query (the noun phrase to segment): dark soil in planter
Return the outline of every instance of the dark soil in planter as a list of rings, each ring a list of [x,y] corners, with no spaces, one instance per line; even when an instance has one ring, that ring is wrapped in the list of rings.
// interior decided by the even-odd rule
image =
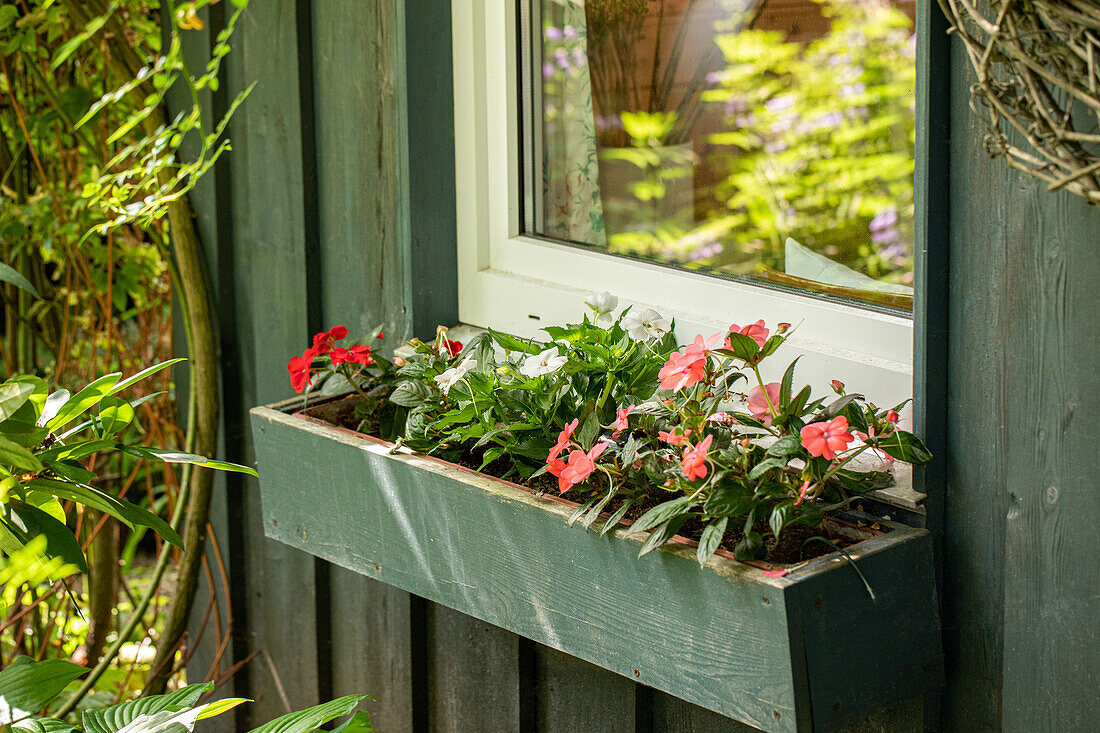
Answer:
[[[764,565],[792,565],[833,553],[836,547],[847,548],[883,531],[876,525],[853,524],[834,517],[828,517],[817,527],[792,524],[785,527],[779,539],[771,535],[764,520],[754,527],[763,536],[766,553],[763,561]],[[544,474],[523,482],[515,477],[503,478],[509,467],[508,460],[500,459],[477,471],[481,463],[481,456],[471,453],[461,457],[456,463],[472,471],[507,481],[525,490],[577,507],[597,492],[583,493],[576,488],[567,496],[559,495],[556,477]],[[316,404],[295,413],[345,430],[383,440],[380,436],[380,421],[377,415],[369,415],[364,419],[355,417],[355,408],[358,398],[349,397]],[[743,528],[731,522],[717,552],[732,559],[734,548],[744,535]],[[692,520],[685,523],[675,539],[696,544],[704,528],[703,522]],[[662,500],[654,497],[629,510],[622,524],[628,525]],[[622,498],[610,501],[600,517],[607,518],[621,505]],[[810,539],[823,536],[828,542]]]

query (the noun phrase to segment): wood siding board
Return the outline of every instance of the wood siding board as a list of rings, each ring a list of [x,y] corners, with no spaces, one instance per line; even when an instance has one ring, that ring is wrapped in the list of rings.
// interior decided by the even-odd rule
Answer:
[[[752,733],[756,728],[720,715],[709,710],[664,693],[654,692],[652,733]]]
[[[1083,730],[1100,726],[1100,636],[1096,619],[1100,613],[1100,566],[1095,562],[1100,516],[1094,480],[1095,427],[1079,417],[1100,412],[1100,375],[1094,367],[1100,348],[1097,326],[1100,315],[1095,283],[1100,282],[1100,259],[1096,255],[1100,211],[1074,195],[1048,193],[1046,184],[1013,172],[1002,182],[1014,202],[1006,222],[1005,273],[1010,289],[1002,290],[1000,307],[1007,327],[1004,340],[1007,390],[1006,499],[1004,547],[1003,726],[1006,731]]]
[[[536,695],[537,693],[536,731],[550,733],[561,731],[600,731],[606,733],[635,733],[635,684],[625,678],[548,647],[538,646],[536,659],[537,671]]]
[[[520,715],[518,673],[518,655],[519,637],[493,625],[438,604],[427,605],[426,623],[428,732],[433,733],[518,733]]]
[[[322,305],[325,329],[339,323],[347,326],[353,339],[380,325],[388,337],[387,344],[398,345],[410,334],[407,308],[407,269],[403,160],[404,155],[403,92],[400,86],[400,3],[390,0],[366,3],[356,0],[327,0],[313,4],[314,87],[317,115],[317,173],[322,282],[318,298]]]
[[[304,349],[308,340],[305,228],[297,48],[296,2],[289,0],[251,4],[239,23],[234,52],[227,57],[231,90],[241,90],[256,81],[254,89],[231,123],[232,156],[233,266],[237,279],[234,303],[219,303],[219,315],[234,319],[241,357],[236,366],[241,391],[224,397],[245,406],[289,394],[284,356]],[[318,689],[314,562],[310,556],[264,539],[259,491],[255,480],[242,480],[238,493],[230,497],[233,524],[240,527],[242,551],[233,559],[241,564],[244,587],[237,619],[244,631],[243,650],[260,652],[249,666],[249,695],[256,703],[242,708],[241,727],[256,725],[288,711],[319,703]],[[251,435],[240,435],[240,449],[246,459],[251,456]]]
[[[948,681],[944,706],[944,730],[989,731],[1002,730],[1001,705],[1004,541],[1008,407],[1005,338],[1014,325],[1007,322],[1000,302],[1017,286],[1005,273],[1006,222],[1015,203],[1005,194],[1003,161],[990,161],[981,144],[986,131],[980,118],[969,110],[971,75],[962,46],[956,40],[952,55],[951,179],[954,185],[950,226],[950,318],[946,519],[944,555],[943,618]]]
[[[331,570],[331,603],[329,610],[333,645],[332,652],[333,696],[369,693],[375,700],[366,702],[361,706],[370,712],[372,724],[378,731],[412,731],[412,708],[410,654],[409,594],[335,565]]]

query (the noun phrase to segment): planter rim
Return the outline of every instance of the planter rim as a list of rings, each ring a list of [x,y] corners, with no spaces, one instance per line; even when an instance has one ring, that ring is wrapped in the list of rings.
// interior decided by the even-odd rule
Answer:
[[[306,407],[302,407],[302,397],[297,397],[254,408],[249,412],[291,425],[296,421],[307,422],[325,433],[329,437],[378,455],[385,455],[421,469],[468,483],[530,506],[557,514],[566,522],[579,504],[568,499],[547,493],[539,494],[528,487],[432,456],[423,454],[377,437],[332,424],[303,412],[308,409],[354,397],[351,392],[325,397]],[[800,581],[830,571],[836,567],[882,551],[911,537],[926,534],[926,530],[866,515],[886,530],[843,549],[848,554],[834,551],[793,566],[774,565],[760,561],[738,561],[729,551],[719,549],[704,565],[720,575],[747,575],[757,582],[782,590],[796,584]],[[677,534],[658,550],[694,559],[697,542]],[[630,524],[622,524],[607,534],[642,545],[650,533],[631,530]],[[783,576],[770,575],[765,572],[769,567],[789,571]],[[606,520],[606,512],[597,521]]]

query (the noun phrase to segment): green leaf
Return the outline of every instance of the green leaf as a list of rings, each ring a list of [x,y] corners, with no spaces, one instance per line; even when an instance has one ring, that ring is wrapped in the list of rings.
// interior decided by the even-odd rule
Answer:
[[[208,719],[224,713],[232,709],[245,702],[252,702],[247,698],[225,698],[219,700],[213,701],[203,706],[197,718],[199,720]]]
[[[46,423],[46,427],[53,433],[82,414],[91,407],[96,404],[105,396],[111,393],[111,389],[117,384],[121,374],[117,372],[105,375],[94,381],[81,390],[64,405],[55,417]]]
[[[754,339],[747,335],[738,333],[729,333],[730,349],[734,356],[747,362],[752,362],[757,356],[760,349]]]
[[[631,531],[646,531],[668,520],[677,515],[685,513],[698,503],[689,497],[682,497],[660,504],[646,512],[631,526]]]
[[[825,409],[815,416],[815,419],[824,420],[832,419],[838,415],[851,403],[856,400],[862,400],[864,395],[856,394],[847,394],[835,400],[825,407]]]
[[[721,517],[706,526],[700,538],[697,553],[697,559],[700,565],[704,565],[719,547],[727,525],[728,517]]]
[[[54,718],[26,718],[11,726],[11,731],[18,731],[22,733],[72,733],[77,730],[75,726]]]
[[[220,470],[244,473],[258,477],[257,471],[253,468],[233,463],[205,458],[205,457],[193,454],[143,446],[125,446],[120,449],[132,455],[149,459],[158,459],[168,463],[189,463],[202,467]]]
[[[677,533],[688,516],[682,515],[670,519],[661,524],[651,532],[649,536],[643,544],[638,555],[639,558],[657,549],[662,545],[673,537]]]
[[[527,342],[507,334],[488,329],[488,334],[503,348],[509,351],[514,351],[526,354],[539,354],[542,350],[542,346],[534,342]]]
[[[375,729],[371,726],[369,712],[360,710],[354,713],[350,718],[338,727],[333,730],[333,733],[374,733]]]
[[[764,554],[764,545],[762,536],[754,530],[749,530],[744,536],[736,545],[734,551],[735,558],[741,561],[753,560],[761,558]]]
[[[784,502],[774,507],[769,518],[769,527],[773,535],[778,539],[783,528],[790,522],[792,510],[792,502]]]
[[[104,708],[87,710],[83,714],[82,720],[86,733],[114,733],[143,717],[149,717],[166,711],[177,712],[182,708],[191,708],[203,694],[213,689],[213,683],[196,683],[184,687],[167,694],[150,696]]]
[[[633,500],[627,500],[611,515],[600,530],[600,535],[603,536],[618,526],[633,504]]]
[[[8,381],[0,385],[0,422],[7,420],[30,398],[34,391],[34,385],[26,383]]]
[[[35,288],[23,275],[13,268],[3,263],[0,263],[0,282],[7,282],[27,292],[36,298],[41,300],[41,297]],[[8,7],[0,8],[0,12],[4,11]]]
[[[182,548],[182,540],[166,521],[154,513],[144,508],[113,496],[93,487],[48,479],[35,479],[25,484],[28,488],[82,504],[111,515],[131,528],[142,526],[152,529],[168,542]]]
[[[739,424],[749,427],[761,428],[762,429],[767,429],[767,427],[764,423],[748,414],[737,412],[733,412],[734,417]]]
[[[911,433],[896,428],[891,434],[885,436],[872,438],[867,442],[882,450],[893,458],[907,463],[918,464],[925,463],[931,460],[933,456],[920,439]]]
[[[151,366],[132,375],[118,382],[108,393],[110,396],[116,394],[126,389],[132,385],[150,376],[155,373],[186,360],[183,358],[175,358]]]
[[[575,434],[575,438],[585,451],[590,450],[594,444],[600,428],[600,422],[594,410],[582,421]]]
[[[87,572],[86,561],[79,543],[67,525],[59,521],[45,512],[22,502],[12,501],[6,505],[7,514],[6,523],[9,530],[25,544],[33,537],[42,536],[46,538],[45,556],[49,558],[58,558],[67,563],[75,566],[82,572]]]
[[[135,414],[134,408],[126,401],[109,395],[102,398],[99,404],[99,410],[96,422],[96,429],[101,438],[110,437],[123,430],[134,420]]]
[[[801,443],[798,437],[793,435],[787,435],[778,439],[778,440],[766,449],[766,456],[784,457],[797,454],[801,449]]]
[[[768,471],[775,468],[782,468],[786,466],[789,461],[785,458],[767,458],[752,468],[747,477],[751,480],[757,480]]]
[[[42,661],[34,661],[27,657],[21,656],[0,672],[0,698],[5,703],[4,707],[12,711],[34,712],[43,708],[66,688],[68,684],[86,672],[85,668],[60,659],[50,659]],[[13,721],[0,717],[0,725],[9,724]]]
[[[0,465],[13,467],[16,471],[36,472],[44,469],[41,461],[26,448],[4,437],[0,437]]]
[[[359,702],[369,697],[365,695],[348,695],[304,710],[291,713],[275,719],[260,727],[254,729],[249,733],[311,733],[320,726],[336,718],[348,714]]]
[[[405,380],[398,383],[389,396],[390,401],[399,405],[412,408],[428,402],[432,395],[432,390],[424,383],[417,380]]]
[[[781,411],[786,412],[790,405],[793,386],[793,379],[795,367],[798,361],[802,357],[798,357],[789,365],[785,372],[781,381],[780,390],[780,405]]]
[[[724,482],[714,487],[703,506],[703,511],[710,516],[721,517],[733,517],[746,515],[751,510],[755,503],[755,498],[747,488],[738,484],[729,482]]]

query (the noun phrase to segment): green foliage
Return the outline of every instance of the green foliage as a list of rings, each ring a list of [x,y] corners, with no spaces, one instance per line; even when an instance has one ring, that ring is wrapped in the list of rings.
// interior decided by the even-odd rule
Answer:
[[[180,360],[160,363],[122,381],[119,373],[102,376],[72,396],[66,389],[50,393],[45,381],[36,377],[17,377],[0,384],[0,550],[9,555],[23,552],[36,540],[44,562],[68,564],[84,572],[88,568],[80,544],[68,526],[64,502],[71,502],[108,514],[130,528],[148,528],[178,547],[183,543],[174,529],[155,513],[91,485],[97,476],[81,462],[95,454],[116,451],[142,458],[174,463],[190,463],[210,468],[255,473],[253,469],[185,453],[125,444],[118,437],[134,420],[134,406],[143,400],[127,402],[112,396],[143,378],[148,377]],[[87,419],[75,426],[71,424],[90,413]]]
[[[214,683],[192,684],[165,695],[153,695],[99,709],[89,710],[83,714],[81,727],[54,718],[35,715],[63,692],[67,684],[87,671],[80,666],[59,660],[34,661],[26,657],[21,657],[0,673],[0,727],[26,733],[56,733],[72,731],[79,733],[190,733],[199,721],[220,715],[249,700],[242,698],[230,698],[197,705],[202,696],[213,691]],[[254,729],[249,733],[311,733],[335,719],[349,714],[367,695],[350,695],[303,710],[287,714]],[[336,730],[346,733],[369,733],[373,732],[367,712],[357,711]]]

